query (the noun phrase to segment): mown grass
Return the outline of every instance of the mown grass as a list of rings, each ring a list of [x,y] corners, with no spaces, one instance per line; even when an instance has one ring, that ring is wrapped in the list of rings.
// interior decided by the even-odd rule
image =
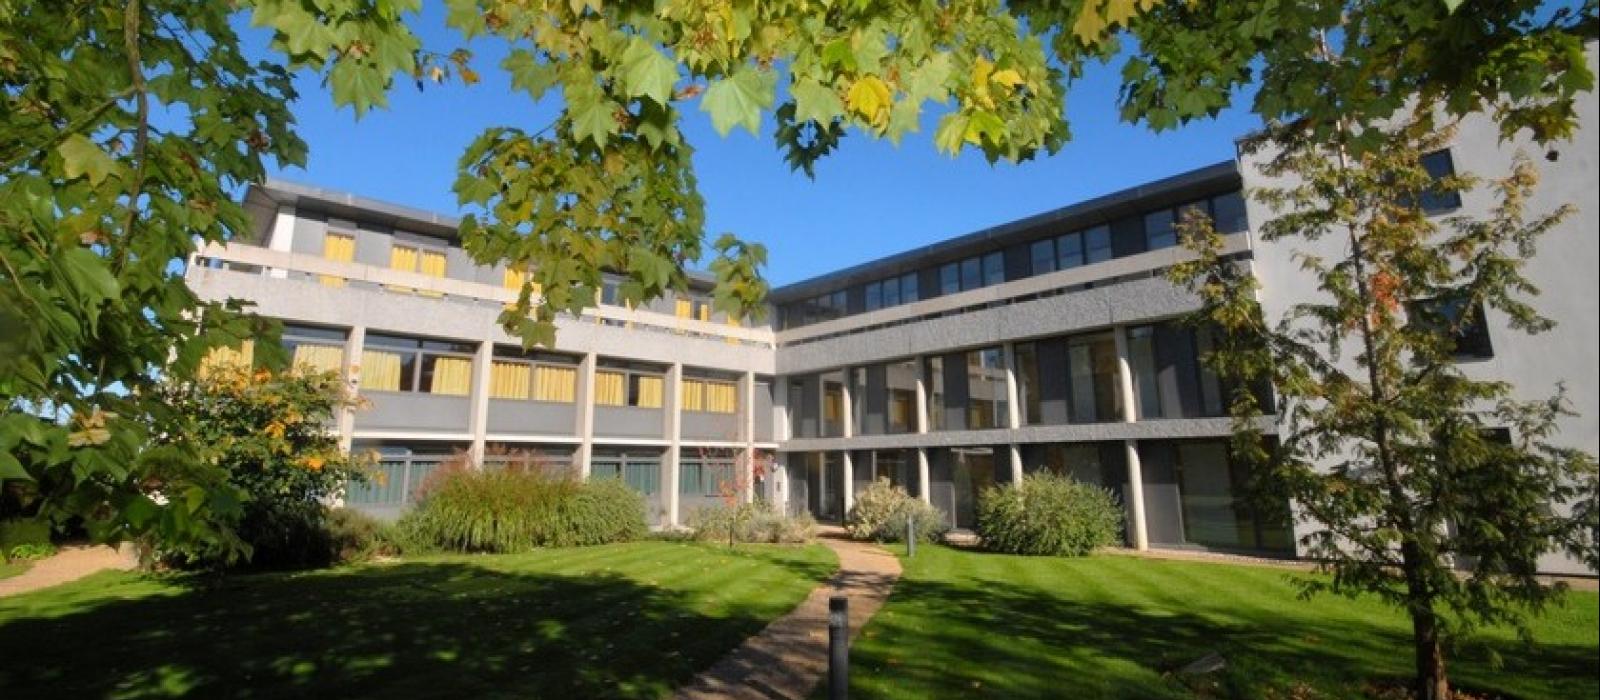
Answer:
[[[1406,678],[1412,663],[1408,620],[1374,600],[1323,596],[1300,601],[1285,569],[1209,563],[1158,561],[1111,555],[1074,559],[1011,556],[924,546],[914,559],[902,559],[906,572],[885,607],[871,621],[852,651],[852,698],[992,697],[997,698],[1357,698]],[[1455,682],[1486,697],[1593,698],[1600,694],[1600,610],[1595,593],[1576,593],[1534,624],[1538,645],[1524,648],[1508,630],[1490,630],[1448,659]],[[1197,677],[1174,672],[1212,650],[1227,659],[1224,671]],[[1489,650],[1502,654],[1503,667],[1491,666]]]
[[[443,556],[301,574],[240,575],[208,580],[109,572],[47,590],[0,600],[0,694],[9,700],[38,697],[384,697],[660,697],[691,677],[772,619],[791,610],[837,566],[835,556],[824,547],[740,546],[655,541],[508,555]]]
[[[3,579],[18,575],[30,568],[31,562],[23,560],[18,560],[14,561],[0,561],[0,579]]]

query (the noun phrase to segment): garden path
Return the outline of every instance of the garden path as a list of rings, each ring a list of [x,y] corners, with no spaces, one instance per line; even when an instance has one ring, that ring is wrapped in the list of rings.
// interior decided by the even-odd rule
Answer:
[[[21,574],[0,580],[0,597],[29,592],[76,580],[103,570],[131,570],[137,566],[137,559],[130,544],[118,548],[99,545],[95,546],[69,546],[61,548],[56,554],[36,562]]]
[[[878,546],[849,540],[840,532],[827,532],[820,540],[838,555],[840,568],[825,584],[817,588],[792,612],[774,621],[677,692],[678,700],[704,700],[712,698],[786,699],[801,700],[808,697],[827,672],[828,647],[827,636],[828,598],[839,593],[848,596],[850,637],[853,641],[862,627],[884,603],[902,573],[898,558]]]

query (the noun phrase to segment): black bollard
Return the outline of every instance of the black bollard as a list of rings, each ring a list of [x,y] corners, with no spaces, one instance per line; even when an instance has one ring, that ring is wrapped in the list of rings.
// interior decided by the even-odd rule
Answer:
[[[829,647],[828,696],[829,700],[846,700],[848,691],[848,598],[844,596],[831,596],[829,600]]]

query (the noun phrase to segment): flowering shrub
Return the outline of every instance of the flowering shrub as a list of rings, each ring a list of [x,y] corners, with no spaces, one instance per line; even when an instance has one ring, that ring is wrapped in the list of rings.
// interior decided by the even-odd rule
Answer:
[[[160,428],[157,448],[182,443],[204,457],[205,465],[174,464],[171,468],[195,472],[213,468],[233,488],[215,490],[209,499],[237,499],[235,504],[213,504],[213,512],[236,514],[221,521],[245,554],[249,565],[258,568],[290,568],[324,566],[338,560],[326,524],[326,502],[337,496],[348,481],[366,479],[368,458],[343,454],[331,425],[353,401],[336,373],[293,370],[273,372],[230,363],[210,367],[194,381],[162,387],[163,403],[171,409]],[[226,547],[168,549],[157,554],[171,563],[195,566],[217,566],[241,564]],[[146,488],[165,500],[191,498],[190,492],[169,494],[158,471]]]
[[[856,495],[854,504],[846,517],[846,529],[854,539],[885,541],[905,541],[908,519],[914,522],[917,539],[921,541],[937,541],[948,529],[944,516],[934,507],[911,495],[904,489],[890,484],[887,479],[879,479]]]

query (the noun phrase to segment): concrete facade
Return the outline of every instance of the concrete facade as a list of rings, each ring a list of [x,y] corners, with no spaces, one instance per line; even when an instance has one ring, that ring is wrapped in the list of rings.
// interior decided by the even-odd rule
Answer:
[[[1239,471],[1224,454],[1231,423],[1221,409],[1219,384],[1196,361],[1209,339],[1174,322],[1199,306],[1193,295],[1163,280],[1162,272],[1185,256],[1170,237],[1169,223],[1186,207],[1203,206],[1226,232],[1226,252],[1256,272],[1269,316],[1316,294],[1292,257],[1304,249],[1257,241],[1251,225],[1272,216],[1240,192],[1265,184],[1256,155],[1243,157],[774,290],[772,327],[739,327],[717,314],[697,321],[711,282],[698,278],[688,295],[632,309],[608,305],[558,321],[557,352],[574,372],[570,401],[490,397],[491,365],[515,349],[495,319],[516,292],[502,287],[503,270],[476,266],[459,246],[451,218],[345,194],[276,181],[250,190],[245,203],[256,220],[255,239],[203,249],[188,270],[189,283],[206,299],[248,299],[260,313],[294,324],[343,333],[345,374],[359,383],[361,355],[374,334],[456,343],[474,363],[467,395],[437,395],[419,389],[365,392],[372,406],[339,421],[342,437],[352,449],[379,449],[402,484],[412,484],[452,449],[480,458],[504,449],[536,450],[588,477],[602,470],[646,492],[663,527],[682,525],[693,508],[712,503],[706,473],[742,473],[747,493],[826,517],[839,517],[873,478],[887,478],[943,510],[953,525],[970,527],[974,497],[982,489],[1042,468],[1101,483],[1126,502],[1129,546],[1219,549],[1295,556],[1293,524],[1238,499]],[[1577,415],[1564,419],[1558,443],[1600,453],[1600,384],[1592,354],[1600,344],[1600,303],[1593,291],[1597,244],[1595,103],[1581,103],[1582,128],[1556,161],[1536,160],[1545,178],[1529,209],[1537,215],[1569,202],[1579,210],[1548,237],[1527,271],[1545,292],[1538,304],[1559,326],[1543,336],[1524,337],[1490,314],[1494,355],[1466,367],[1475,376],[1508,380],[1524,399],[1546,396],[1563,382]],[[1467,121],[1449,152],[1457,170],[1488,176],[1505,172],[1523,143],[1501,144],[1488,121]],[[388,269],[395,244],[442,252],[444,277]],[[624,403],[596,377],[621,366],[645,368],[643,386],[627,380]],[[715,380],[737,406],[711,412],[687,383]],[[324,241],[331,231],[355,239],[350,263],[323,259]],[[405,507],[404,486],[371,496],[374,511]],[[1466,195],[1456,213],[1483,214],[1492,203],[1482,190]],[[1551,556],[1548,571],[1583,572],[1577,562]],[[757,461],[770,466],[759,485],[747,477]],[[1260,428],[1271,434],[1277,419],[1263,415]]]

